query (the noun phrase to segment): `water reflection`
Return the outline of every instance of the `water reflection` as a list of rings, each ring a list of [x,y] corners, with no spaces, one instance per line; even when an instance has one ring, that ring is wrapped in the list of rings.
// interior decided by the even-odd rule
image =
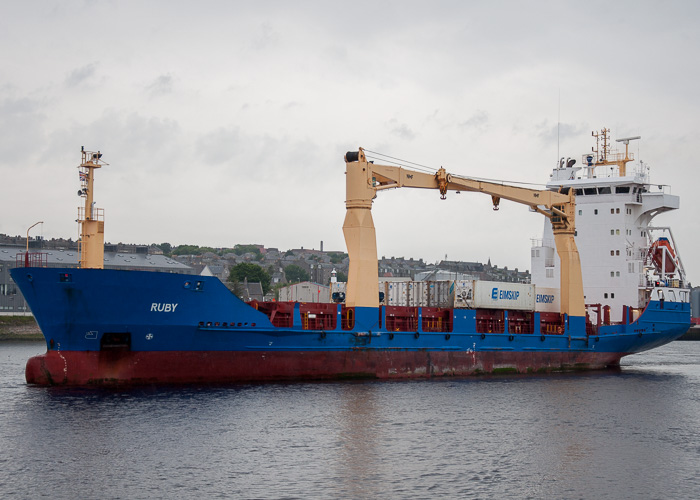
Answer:
[[[341,492],[352,498],[378,498],[379,492],[375,489],[376,483],[373,479],[383,474],[381,458],[377,445],[382,440],[381,427],[377,424],[380,417],[377,407],[377,385],[370,383],[351,383],[338,386],[339,410],[337,414],[335,429],[336,439],[339,444],[338,455],[334,463],[335,473],[342,483]]]

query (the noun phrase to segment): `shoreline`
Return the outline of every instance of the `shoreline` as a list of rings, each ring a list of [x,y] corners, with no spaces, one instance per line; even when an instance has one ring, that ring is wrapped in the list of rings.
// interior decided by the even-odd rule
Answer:
[[[36,322],[32,316],[0,316],[0,341],[43,341],[44,337]]]

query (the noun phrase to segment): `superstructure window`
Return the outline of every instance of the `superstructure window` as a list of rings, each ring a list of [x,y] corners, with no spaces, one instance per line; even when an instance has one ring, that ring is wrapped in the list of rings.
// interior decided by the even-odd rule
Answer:
[[[575,189],[575,193],[578,197],[579,196],[584,194],[582,189]]]
[[[599,187],[598,190],[599,194],[611,194],[611,188],[609,187]]]
[[[630,192],[630,187],[628,186],[618,186],[615,188],[615,192],[619,194],[625,194]]]
[[[584,188],[584,191],[585,195],[593,195],[597,194],[597,191],[595,187],[591,188]]]

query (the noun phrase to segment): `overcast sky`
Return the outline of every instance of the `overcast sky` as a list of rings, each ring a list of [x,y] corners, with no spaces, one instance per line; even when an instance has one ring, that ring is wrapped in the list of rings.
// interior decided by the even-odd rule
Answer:
[[[0,1],[0,233],[23,236],[31,223],[45,221],[30,234],[76,239],[80,149],[100,150],[109,165],[96,172],[96,200],[105,211],[107,242],[193,244],[212,246],[257,243],[282,249],[302,247],[344,251],[344,152],[362,147],[435,168],[470,176],[545,183],[559,155],[580,158],[592,145],[591,131],[609,127],[614,138],[642,135],[633,151],[651,166],[652,181],[669,185],[681,199],[681,210],[657,217],[655,224],[672,226],[691,281],[700,283],[699,171],[700,119],[700,2],[598,1],[563,2],[481,1],[320,1]],[[403,190],[380,192],[373,209],[380,255],[492,262],[501,266],[530,269],[530,238],[542,236],[543,217],[506,201],[493,213],[489,197],[466,193],[440,201],[438,192]]]

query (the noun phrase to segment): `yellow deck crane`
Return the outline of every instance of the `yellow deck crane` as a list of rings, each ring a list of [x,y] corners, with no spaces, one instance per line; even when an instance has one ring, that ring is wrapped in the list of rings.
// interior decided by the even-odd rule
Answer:
[[[549,218],[552,224],[556,247],[561,263],[561,312],[570,316],[585,317],[585,311],[580,259],[574,238],[575,234],[575,197],[572,189],[560,188],[558,192],[547,190],[537,190],[472,179],[447,173],[442,167],[433,175],[397,166],[378,165],[367,160],[364,150],[360,148],[357,152],[346,153],[346,216],[343,229],[350,261],[345,303],[349,307],[379,307],[378,284],[378,269],[376,235],[371,213],[372,201],[379,190],[403,187],[430,189],[438,189],[443,200],[448,190],[480,192],[491,196],[495,208],[502,198],[525,205]]]

